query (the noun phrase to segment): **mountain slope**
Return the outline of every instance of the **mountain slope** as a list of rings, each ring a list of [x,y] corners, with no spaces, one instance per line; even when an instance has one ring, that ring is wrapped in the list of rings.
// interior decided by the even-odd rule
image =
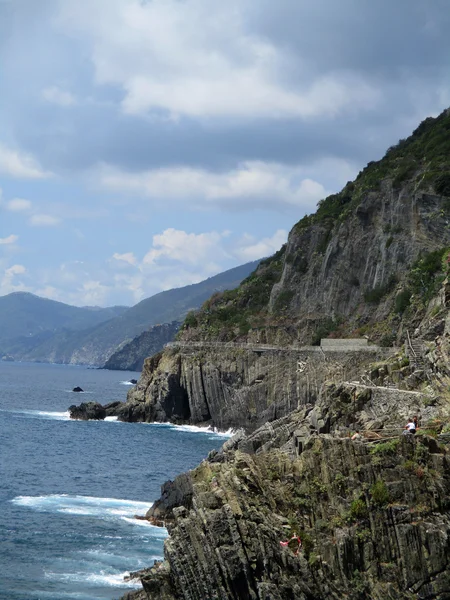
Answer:
[[[20,292],[15,292],[4,296],[0,297],[0,345],[7,340],[33,336],[62,329],[80,330],[97,325],[102,322],[118,316],[125,312],[129,307],[118,306],[105,308],[93,307],[77,307],[37,296],[30,293]]]
[[[303,218],[291,230],[287,245],[272,257],[260,263],[260,267],[235,290],[212,299],[184,325],[182,337],[187,340],[220,338],[224,340],[240,339],[310,343],[330,334],[345,336],[367,334],[386,343],[401,332],[401,320],[417,322],[427,287],[435,275],[442,274],[441,259],[450,243],[450,110],[435,118],[426,119],[409,138],[389,149],[383,159],[369,163],[353,182],[348,182],[341,192],[330,196],[319,203],[316,213]]]
[[[124,311],[118,316],[81,331],[59,331],[51,334],[47,331],[27,338],[16,338],[3,346],[3,354],[10,354],[22,360],[78,364],[103,365],[112,353],[150,327],[160,323],[182,320],[191,309],[197,309],[212,293],[234,288],[255,269],[260,261],[255,261],[226,271],[199,283],[159,293],[140,302],[135,306]]]
[[[163,349],[164,345],[168,342],[172,341],[178,331],[180,326],[180,322],[174,321],[175,322],[156,325],[143,332],[109,357],[103,368],[111,370],[141,371],[146,358],[153,355]]]
[[[189,314],[178,336],[179,345],[146,362],[138,386],[129,392],[127,413],[134,420],[169,420],[188,423],[213,422],[219,426],[252,428],[288,413],[300,402],[313,404],[317,401],[324,378],[344,372],[350,379],[357,368],[376,359],[360,352],[329,356],[306,349],[297,355],[297,347],[318,343],[328,336],[342,338],[365,336],[382,346],[399,345],[411,336],[429,312],[443,310],[441,283],[449,275],[450,243],[450,187],[443,186],[450,178],[450,154],[446,151],[450,140],[450,111],[434,119],[428,119],[406,140],[387,152],[385,158],[369,165],[339,193],[320,202],[316,214],[303,218],[290,232],[287,244],[272,257],[261,262],[258,268],[234,290],[212,296],[197,313]],[[411,161],[415,167],[405,175],[402,165]],[[439,321],[430,336],[442,332],[443,323]],[[269,344],[269,349],[258,351],[257,344]],[[231,341],[243,346],[226,345]]]

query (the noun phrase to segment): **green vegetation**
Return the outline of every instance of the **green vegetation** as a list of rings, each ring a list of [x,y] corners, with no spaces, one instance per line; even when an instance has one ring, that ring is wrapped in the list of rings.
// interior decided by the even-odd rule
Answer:
[[[281,290],[270,309],[269,300],[274,284],[280,280],[284,263],[290,266],[293,274],[300,275],[307,273],[311,266],[308,258],[312,243],[316,240],[314,266],[321,267],[318,256],[325,253],[337,227],[352,214],[364,224],[371,224],[370,193],[377,193],[382,185],[398,188],[407,185],[412,194],[434,192],[445,197],[439,205],[440,212],[450,212],[450,111],[444,111],[439,117],[427,119],[419,125],[410,137],[389,148],[381,160],[370,162],[358,175],[354,182],[348,182],[340,192],[331,195],[319,202],[315,214],[305,216],[293,227],[293,235],[302,237],[298,242],[289,244],[289,254],[284,247],[272,257],[261,262],[260,267],[245,280],[238,289],[217,295],[205,304],[196,316],[197,325],[191,315],[184,326],[197,329],[198,338],[226,341],[245,336],[250,330],[286,324],[290,305],[295,296],[295,290]],[[399,317],[413,308],[421,309],[434,293],[447,271],[447,265],[442,265],[442,252],[419,257],[414,265],[406,287],[397,294],[388,327],[383,332],[370,328],[374,338],[381,341],[382,345],[389,346],[393,343],[398,326]],[[362,290],[365,302],[376,306],[395,290],[398,280],[393,273],[390,278],[371,289]],[[317,324],[312,337],[315,345],[335,331],[344,335],[348,333],[332,319]],[[383,223],[386,249],[396,244],[396,235],[403,231],[400,223]],[[348,284],[356,287],[361,283],[354,277]]]
[[[238,288],[220,293],[216,293],[204,303],[200,311],[195,314],[196,325],[204,338],[213,337],[222,341],[233,339],[238,336],[246,335],[251,328],[258,325],[267,312],[270,295],[273,286],[281,277],[284,256],[286,247],[284,246],[272,256],[260,262],[259,267],[245,279]],[[279,303],[285,307],[289,300],[288,294],[283,294]],[[190,324],[185,322],[184,328]]]
[[[281,312],[287,309],[292,299],[295,295],[295,292],[292,290],[283,290],[277,297],[274,304],[274,310],[277,312]]]
[[[412,292],[425,304],[435,295],[446,275],[448,271],[449,265],[448,261],[450,254],[450,247],[444,247],[444,248],[425,254],[418,258],[412,266],[409,276],[409,284]]]
[[[184,326],[187,327],[195,327],[199,324],[198,323],[195,312],[194,311],[190,311],[187,315],[184,322]]]
[[[368,303],[378,304],[381,300],[384,297],[390,292],[391,292],[397,283],[398,279],[394,276],[391,276],[388,281],[384,284],[377,286],[371,290],[367,290],[364,294],[364,300]]]
[[[410,180],[414,181],[417,189],[426,189],[431,185],[439,195],[450,196],[450,111],[445,111],[436,118],[427,118],[420,124],[409,138],[401,140],[395,145],[391,146],[380,161],[371,161],[359,174],[354,182],[348,182],[340,193],[330,195],[319,203],[315,214],[303,217],[296,225],[296,230],[299,234],[304,229],[312,225],[328,222],[333,223],[343,218],[359,205],[366,192],[377,191],[384,179],[390,178],[395,189],[399,188]],[[397,226],[392,229],[392,233],[398,233],[402,228]]]
[[[336,321],[331,318],[327,318],[318,325],[314,333],[311,341],[312,345],[320,345],[320,340],[329,336],[333,332],[337,330],[341,322]]]
[[[410,289],[408,288],[403,290],[398,293],[395,299],[395,305],[394,309],[396,313],[402,314],[406,310],[410,304],[411,297],[412,293]]]
[[[382,480],[379,480],[371,486],[370,491],[371,496],[374,503],[380,506],[384,506],[389,502],[390,498],[388,489],[386,485]]]
[[[368,515],[368,511],[367,506],[365,502],[362,498],[358,498],[353,500],[350,506],[350,516],[353,520],[366,518]]]
[[[437,194],[445,196],[450,196],[450,173],[444,173],[436,178],[435,185],[435,190]]]
[[[370,453],[374,455],[396,455],[397,451],[400,441],[398,438],[384,442],[380,442],[371,446]]]

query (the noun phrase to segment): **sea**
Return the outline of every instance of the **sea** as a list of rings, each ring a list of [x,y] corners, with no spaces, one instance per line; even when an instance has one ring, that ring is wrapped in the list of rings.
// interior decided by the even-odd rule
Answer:
[[[145,514],[160,493],[160,487],[164,482],[197,465],[212,449],[220,448],[229,434],[218,434],[203,428],[162,424],[123,423],[111,418],[104,421],[74,421],[69,419],[68,406],[86,401],[108,402],[125,399],[132,378],[138,379],[140,373],[99,370],[73,366],[11,362],[0,362],[0,600],[114,600],[134,588],[140,588],[139,582],[124,580],[128,573],[151,565],[163,556],[163,544],[168,532],[134,517]],[[78,385],[85,393],[71,392]]]

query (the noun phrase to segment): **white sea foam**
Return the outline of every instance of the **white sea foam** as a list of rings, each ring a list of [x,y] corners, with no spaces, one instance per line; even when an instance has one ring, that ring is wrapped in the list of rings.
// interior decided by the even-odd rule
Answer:
[[[131,386],[136,385],[129,381],[120,381],[120,384],[125,385]]]
[[[124,578],[130,576],[129,572],[115,573],[108,573],[104,571],[100,571],[99,573],[89,573],[83,572],[67,573],[45,572],[46,577],[55,581],[71,583],[89,583],[92,585],[133,588],[137,588],[141,587],[140,581],[137,579],[129,580],[125,581]]]
[[[104,421],[112,422],[116,422],[118,421],[118,417],[116,416],[109,416],[105,417]]]
[[[28,418],[48,419],[55,420],[70,420],[70,415],[69,411],[60,412],[58,411],[50,411],[28,410],[24,409],[22,410],[15,410],[7,411],[15,414],[22,415]]]
[[[212,436],[216,436],[228,438],[232,437],[238,430],[229,429],[225,431],[220,431],[213,427],[209,426],[180,425],[169,423],[154,422],[149,425],[170,428],[180,432],[209,434],[207,435]]]
[[[129,557],[126,557],[106,551],[102,548],[96,549],[85,551],[80,551],[78,554],[84,557],[86,564],[92,565],[93,562],[111,567],[123,568],[124,562],[127,558],[129,561]],[[139,558],[133,557],[132,559],[133,565],[137,568],[141,568],[147,566],[152,563],[152,561],[161,559],[160,555],[152,555]]]
[[[128,517],[130,522],[143,523],[148,523],[132,518],[136,514],[143,515],[151,507],[151,503],[119,499],[82,496],[54,495],[46,496],[19,496],[10,501],[19,506],[23,506],[41,512],[53,512],[85,516],[95,516],[101,518],[110,518],[123,519]]]

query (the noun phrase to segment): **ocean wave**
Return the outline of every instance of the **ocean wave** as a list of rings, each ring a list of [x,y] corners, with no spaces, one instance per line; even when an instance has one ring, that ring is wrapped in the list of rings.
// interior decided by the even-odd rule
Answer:
[[[59,496],[58,494],[45,496],[18,496],[11,500],[13,504],[29,508],[41,512],[53,512],[85,516],[96,516],[102,518],[115,518],[122,519],[125,517],[134,517],[135,514],[145,514],[152,504],[152,503],[110,498],[103,498],[84,496],[71,496],[63,494]],[[133,518],[132,521],[148,523]]]
[[[86,584],[115,587],[137,588],[141,587],[140,581],[136,579],[124,581],[124,577],[129,577],[130,573],[128,572],[116,573],[108,573],[104,571],[100,571],[99,573],[89,573],[83,572],[67,573],[45,572],[45,577],[54,581],[70,583],[77,583]]]
[[[116,416],[109,416],[105,417],[104,421],[112,422],[116,422],[118,421],[118,417]]]
[[[193,433],[197,433],[208,434],[209,436],[216,436],[220,437],[229,438],[233,436],[238,430],[231,429],[231,428],[225,431],[220,431],[213,427],[209,426],[180,425],[169,423],[153,422],[148,425],[170,428],[176,431],[182,432]],[[213,440],[213,437],[209,438]]]
[[[132,383],[129,381],[120,381],[119,383],[123,385],[133,386],[137,384]]]
[[[123,568],[124,562],[126,560],[130,560],[130,556],[125,556],[112,553],[101,548],[91,550],[78,552],[78,554],[85,558],[87,564],[91,564],[94,562],[103,566]],[[139,558],[133,557],[132,561],[136,568],[143,568],[149,565],[152,561],[161,559],[161,555],[152,555]]]
[[[22,409],[24,410],[19,410],[4,410],[1,412],[9,412],[14,414],[21,415],[27,418],[49,419],[54,420],[70,420],[70,415],[69,411],[60,412],[58,411],[48,411],[30,410]]]

